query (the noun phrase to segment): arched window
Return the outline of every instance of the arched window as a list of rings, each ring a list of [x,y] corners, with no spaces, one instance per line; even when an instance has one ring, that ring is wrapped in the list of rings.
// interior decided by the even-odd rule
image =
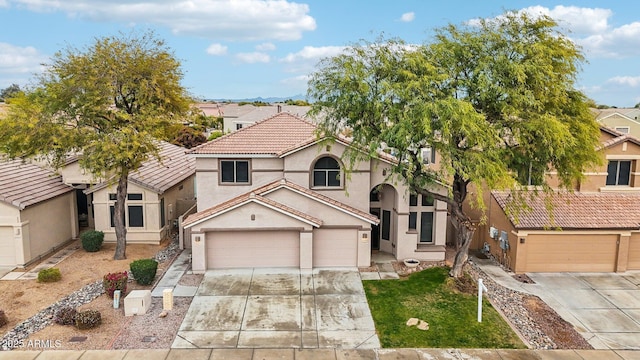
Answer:
[[[314,166],[313,173],[313,187],[341,187],[341,172],[340,165],[336,159],[326,156],[328,157],[323,157],[317,160]]]

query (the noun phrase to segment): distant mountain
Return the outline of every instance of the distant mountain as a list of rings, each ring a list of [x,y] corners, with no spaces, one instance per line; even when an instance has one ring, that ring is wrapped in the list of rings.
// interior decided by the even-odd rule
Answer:
[[[202,100],[207,101],[226,102],[224,101],[233,102],[256,102],[258,101],[268,103],[272,103],[283,102],[289,99],[294,100],[304,100],[307,98],[302,94],[292,96],[288,97],[269,97],[265,98],[261,97],[252,98],[236,99],[223,98],[215,99],[204,99]]]

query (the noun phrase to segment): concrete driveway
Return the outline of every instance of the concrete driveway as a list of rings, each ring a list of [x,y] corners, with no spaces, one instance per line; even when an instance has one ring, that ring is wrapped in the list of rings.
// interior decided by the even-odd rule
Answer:
[[[380,348],[358,269],[340,269],[304,271],[296,269],[255,269],[212,270],[207,272],[194,298],[171,348]]]
[[[640,272],[632,271],[623,274],[611,273],[532,273],[526,274],[537,284],[524,284],[522,288],[539,296],[561,316],[572,324],[595,349],[634,350],[640,350]]]

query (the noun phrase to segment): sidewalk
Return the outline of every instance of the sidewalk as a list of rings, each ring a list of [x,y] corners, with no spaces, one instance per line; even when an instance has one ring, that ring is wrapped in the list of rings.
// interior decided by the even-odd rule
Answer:
[[[441,360],[464,359],[491,360],[523,359],[556,360],[636,360],[640,359],[640,351],[582,350],[534,350],[454,349],[385,349],[363,350],[323,349],[170,349],[139,349],[135,350],[40,351],[22,351],[0,352],[0,360],[52,360],[56,359],[73,360],[181,360],[268,360],[272,359],[287,360],[389,360],[403,359],[418,360],[424,359]]]

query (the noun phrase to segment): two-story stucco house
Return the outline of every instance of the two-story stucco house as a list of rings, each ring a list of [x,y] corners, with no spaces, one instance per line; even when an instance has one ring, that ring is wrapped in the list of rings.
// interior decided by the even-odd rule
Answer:
[[[188,217],[183,224],[189,233],[194,271],[200,272],[213,268],[256,267],[293,267],[306,269],[320,267],[361,267],[370,265],[372,251],[385,251],[399,259],[410,258],[429,260],[444,259],[447,213],[445,204],[431,199],[413,196],[402,183],[390,181],[388,175],[393,158],[384,156],[355,164],[348,173],[341,157],[347,147],[353,145],[343,138],[331,143],[319,138],[314,124],[288,113],[280,113],[190,150],[196,161],[197,205],[199,212]]]
[[[488,206],[487,224],[476,231],[475,248],[485,247],[502,263],[517,273],[534,272],[621,272],[628,270],[640,270],[640,175],[638,164],[640,157],[640,140],[630,135],[602,126],[600,131],[604,160],[602,166],[586,173],[584,178],[572,191],[555,192],[549,202],[540,196],[527,200],[531,210],[524,210],[516,216],[509,208],[510,193],[493,191]],[[551,213],[548,209],[549,204],[553,205]],[[554,173],[548,173],[552,181]]]

